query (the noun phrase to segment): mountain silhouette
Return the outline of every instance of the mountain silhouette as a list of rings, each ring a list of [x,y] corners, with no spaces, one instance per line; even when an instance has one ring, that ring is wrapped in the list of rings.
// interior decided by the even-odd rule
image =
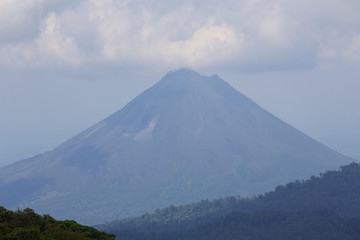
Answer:
[[[0,204],[9,208],[30,207],[41,213],[49,213],[59,219],[70,218],[88,224],[93,224],[136,215],[171,205],[232,195],[250,196],[272,190],[275,186],[299,179],[304,179],[324,171],[335,169],[353,160],[330,149],[280,120],[234,89],[217,75],[209,77],[202,76],[189,69],[181,69],[168,73],[157,83],[134,99],[123,108],[52,150],[43,154],[18,162],[0,169]]]

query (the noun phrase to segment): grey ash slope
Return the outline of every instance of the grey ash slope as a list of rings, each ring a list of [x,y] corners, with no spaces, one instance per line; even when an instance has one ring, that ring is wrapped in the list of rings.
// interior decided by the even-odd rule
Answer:
[[[261,108],[251,100],[237,91],[216,75],[209,77],[201,76],[191,70],[182,69],[167,74],[156,84],[137,97],[122,109],[59,146],[54,150],[0,169],[0,192],[0,204],[7,207],[28,206],[45,213],[49,213],[59,218],[72,218],[88,224],[93,224],[136,215],[169,205],[233,195],[249,196],[267,191],[280,184],[299,179],[304,179],[330,169],[336,169],[341,165],[348,163],[352,160],[333,151],[290,126]]]

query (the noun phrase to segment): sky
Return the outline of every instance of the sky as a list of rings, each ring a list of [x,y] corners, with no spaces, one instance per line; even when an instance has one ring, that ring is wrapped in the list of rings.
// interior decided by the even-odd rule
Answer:
[[[183,67],[191,68],[203,75],[217,74],[234,87],[264,108],[303,132],[341,153],[360,159],[360,13],[360,1],[356,0],[207,0],[131,0],[0,0],[0,167],[50,150],[66,140],[118,110],[143,91],[157,82],[166,72]]]

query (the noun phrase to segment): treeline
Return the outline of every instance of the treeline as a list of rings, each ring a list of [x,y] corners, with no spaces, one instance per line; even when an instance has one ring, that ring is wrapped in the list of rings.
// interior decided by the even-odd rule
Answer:
[[[212,223],[203,225],[200,224],[193,228],[181,231],[153,232],[149,232],[139,231],[132,229],[120,231],[117,236],[117,239],[124,240],[216,240],[222,239],[231,240],[287,240],[291,239],[304,240],[358,240],[360,236],[360,218],[346,218],[340,217],[330,212],[322,211],[302,212],[262,212],[250,214],[244,213],[234,212]]]
[[[360,164],[354,163],[342,167],[337,171],[329,171],[316,177],[314,176],[305,181],[298,181],[290,183],[284,186],[278,186],[274,191],[261,195],[250,198],[231,197],[214,200],[212,201],[204,200],[200,202],[177,206],[171,206],[162,210],[157,209],[154,213],[144,215],[130,219],[121,220],[99,226],[97,228],[107,232],[111,232],[115,234],[119,237],[126,232],[134,232],[147,234],[151,232],[182,232],[197,228],[201,225],[213,224],[221,219],[226,219],[230,214],[239,213],[252,215],[273,212],[293,213],[296,212],[317,213],[322,210],[331,212],[336,218],[337,223],[346,224],[351,217],[356,217],[360,216]]]
[[[0,206],[0,240],[91,240],[95,239],[102,240],[111,240],[116,239],[114,235],[101,232],[92,227],[84,226],[79,224],[74,221],[67,220],[63,221],[58,221],[48,215],[43,215],[43,216],[36,214],[33,210],[28,208],[24,210],[10,211]]]

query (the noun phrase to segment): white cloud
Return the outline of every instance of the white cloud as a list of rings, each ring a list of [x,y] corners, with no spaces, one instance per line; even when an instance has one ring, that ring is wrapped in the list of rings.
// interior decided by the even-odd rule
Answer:
[[[41,6],[42,0],[30,0],[26,1],[16,0],[2,0],[0,3],[0,43],[7,41],[17,41],[30,36],[36,33],[36,29],[32,28],[40,17],[39,15],[41,11],[39,7]]]
[[[71,37],[63,35],[61,31],[61,24],[55,13],[52,12],[43,20],[42,25],[39,29],[39,35],[31,41],[23,41],[12,44],[8,44],[4,45],[0,52],[1,54],[2,62],[12,68],[21,67],[25,67],[29,65],[32,67],[47,67],[60,64],[73,65],[81,64],[82,59],[79,53],[79,50],[75,42]]]
[[[359,29],[360,19],[356,10],[359,5],[357,1],[346,0],[341,2],[337,0],[321,1],[250,0],[236,1],[231,0],[206,2],[198,1],[160,1],[88,0],[76,1],[58,0],[50,4],[41,0],[30,0],[23,4],[18,0],[3,0],[0,4],[0,20],[12,18],[9,27],[0,23],[0,36],[10,36],[0,41],[0,64],[4,67],[12,66],[45,67],[50,65],[59,66],[69,66],[100,62],[108,62],[116,64],[133,64],[149,66],[164,66],[168,68],[180,66],[203,67],[219,64],[229,64],[235,66],[249,66],[263,68],[299,68],[308,67],[324,60],[334,58],[349,61],[359,61]]]
[[[40,59],[42,58],[45,60],[53,58],[53,59],[68,63],[72,65],[80,64],[82,61],[81,57],[79,57],[79,50],[75,41],[71,36],[67,36],[62,34],[61,29],[61,24],[57,17],[54,13],[50,13],[46,19],[45,19],[39,35],[34,42],[37,48]]]

